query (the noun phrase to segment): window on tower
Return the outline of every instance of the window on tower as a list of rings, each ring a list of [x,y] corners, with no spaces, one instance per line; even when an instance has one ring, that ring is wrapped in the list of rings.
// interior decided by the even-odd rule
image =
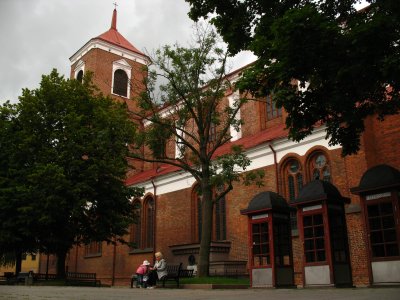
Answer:
[[[124,70],[119,69],[114,72],[113,90],[113,94],[116,94],[122,96],[127,97],[128,91],[128,76]]]
[[[80,70],[77,74],[76,79],[80,82],[82,83],[83,81],[83,70]]]

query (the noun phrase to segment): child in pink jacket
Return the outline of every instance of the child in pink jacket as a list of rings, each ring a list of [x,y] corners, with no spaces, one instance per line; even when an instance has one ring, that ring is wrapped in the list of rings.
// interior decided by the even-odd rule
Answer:
[[[147,287],[147,283],[149,268],[150,264],[149,261],[145,260],[144,260],[142,264],[137,268],[136,273],[137,278],[136,283],[136,288],[142,287],[145,288]]]

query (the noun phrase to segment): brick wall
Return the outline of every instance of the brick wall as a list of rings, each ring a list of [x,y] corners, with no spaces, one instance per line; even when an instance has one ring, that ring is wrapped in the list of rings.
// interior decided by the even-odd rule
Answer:
[[[350,188],[357,186],[362,176],[367,169],[377,164],[386,163],[400,170],[400,159],[398,152],[400,145],[400,119],[398,115],[389,117],[382,123],[371,117],[366,120],[366,131],[361,138],[361,148],[358,154],[345,157],[341,157],[341,149],[329,150],[322,147],[316,147],[309,149],[305,155],[299,156],[295,153],[289,154],[297,157],[304,167],[311,152],[317,150],[323,150],[328,157],[331,169],[332,182],[339,190],[342,195],[350,198],[352,206],[359,206],[360,201],[359,197],[350,193]],[[161,195],[156,195],[156,245],[154,251],[162,251],[169,263],[179,263],[169,247],[173,245],[188,244],[193,242],[193,227],[194,222],[192,214],[192,189],[186,189]],[[284,197],[286,192],[283,188],[282,173],[279,179],[279,190],[276,181],[275,165],[264,167],[265,173],[264,186],[259,188],[254,186],[246,186],[235,184],[232,192],[226,196],[227,228],[227,240],[231,242],[231,246],[228,256],[229,260],[248,260],[248,217],[240,214],[241,210],[246,208],[253,197],[263,191],[279,191]],[[139,264],[145,259],[152,261],[153,252],[129,254],[129,249],[124,245],[111,246],[104,243],[102,257],[84,258],[84,247],[78,248],[78,258],[74,248],[71,252],[68,263],[69,270],[73,271],[76,264],[78,272],[96,272],[102,281],[111,283],[112,271],[114,267],[116,285],[127,284],[131,275]],[[369,285],[368,270],[369,264],[363,216],[361,211],[357,209],[346,214],[352,274],[354,285],[359,286]],[[121,58],[115,55],[96,49],[83,57],[85,64],[85,70],[94,70],[96,84],[107,94],[111,89],[112,62]],[[245,120],[242,129],[242,137],[250,136],[260,132],[259,103],[251,101],[244,105],[241,111],[241,117]],[[303,246],[299,236],[294,236],[292,240],[295,280],[295,285],[303,285]],[[141,66],[135,62],[127,60],[132,67],[132,75],[139,82],[144,74],[139,72]],[[283,117],[270,121],[267,125],[267,129],[284,121],[285,112]],[[138,164],[137,170],[149,169],[157,167],[149,162],[142,165]],[[167,154],[173,155],[175,148],[174,143],[167,143]],[[128,103],[131,110],[135,109],[134,101],[122,99]],[[305,176],[306,182],[310,181],[310,174]]]
[[[154,250],[163,252],[168,262],[173,263],[178,263],[169,246],[181,244],[187,244],[192,243],[191,188],[156,196],[156,246]],[[358,185],[361,177],[369,166],[366,156],[378,153],[381,159],[376,158],[375,161],[381,161],[399,167],[399,160],[394,154],[400,137],[393,127],[398,125],[398,118],[393,119],[387,124],[380,124],[381,131],[392,133],[391,139],[395,139],[395,142],[380,136],[380,142],[374,143],[376,149],[372,151],[363,144],[359,154],[343,158],[339,149],[327,152],[331,165],[332,181],[342,194],[351,198],[351,204],[359,205],[359,197],[351,194],[348,189]],[[265,185],[262,187],[235,185],[233,191],[226,196],[227,228],[227,240],[231,241],[231,248],[228,256],[230,260],[248,260],[248,217],[240,214],[240,210],[247,208],[250,200],[257,194],[263,191],[276,191],[276,180],[275,165],[265,167]],[[366,237],[362,215],[359,211],[346,214],[352,274],[354,286],[369,286],[368,269],[369,264]],[[136,254],[129,254],[126,246],[118,245],[115,250],[115,284],[120,285],[128,284],[130,276],[138,265],[145,259],[152,261],[152,253]],[[78,271],[96,272],[103,282],[111,282],[112,267],[114,248],[103,243],[103,255],[98,258],[83,258],[83,246],[79,250],[79,256],[77,261]],[[302,265],[303,257],[302,243],[298,237],[293,237],[292,241],[295,277],[295,285],[303,285]],[[74,251],[72,249],[68,265],[70,271],[74,270]],[[309,152],[298,159],[304,162]],[[385,143],[390,146],[386,148]]]
[[[179,263],[178,261],[174,261],[173,255],[169,246],[174,245],[191,243],[191,189],[188,189],[157,196],[156,213],[156,251],[161,251],[169,263]]]
[[[369,285],[368,268],[369,263],[367,246],[366,241],[366,233],[364,229],[364,224],[362,218],[361,213],[354,213],[352,214],[347,214],[346,219],[348,231],[348,235],[350,255],[353,283],[356,286],[365,286]]]

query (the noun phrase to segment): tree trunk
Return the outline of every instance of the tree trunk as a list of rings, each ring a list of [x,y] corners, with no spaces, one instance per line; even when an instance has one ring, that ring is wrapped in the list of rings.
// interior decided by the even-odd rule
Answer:
[[[67,253],[66,249],[65,251],[59,251],[57,254],[57,276],[60,278],[65,278],[65,262]]]
[[[22,253],[18,251],[15,254],[15,273],[16,275],[20,273],[21,272],[22,260]]]
[[[206,182],[202,184],[202,225],[200,247],[199,254],[198,273],[198,277],[207,277],[209,274],[209,266],[210,250],[212,234],[213,209],[212,196],[212,190],[210,184]]]

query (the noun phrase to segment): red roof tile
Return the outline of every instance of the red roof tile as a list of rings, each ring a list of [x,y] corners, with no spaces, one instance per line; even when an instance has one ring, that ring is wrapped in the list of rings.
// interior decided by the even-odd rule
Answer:
[[[176,171],[180,171],[181,169],[175,166],[169,165],[162,165],[155,169],[148,170],[137,174],[130,177],[125,180],[125,185],[129,186],[135,184],[150,180],[151,179],[157,176],[168,174]]]
[[[145,55],[141,52],[135,47],[118,32],[116,24],[117,22],[117,12],[114,8],[113,15],[110,29],[97,37],[94,39],[99,39],[123,48],[141,55]]]
[[[285,128],[285,124],[281,124],[271,128],[270,128],[254,135],[245,137],[233,142],[225,144],[216,151],[214,155],[216,157],[228,153],[233,145],[242,145],[244,149],[249,149],[259,145],[263,143],[269,142],[280,138],[284,138],[288,136],[288,132]],[[126,179],[125,184],[128,186],[144,182],[158,176],[167,174],[181,170],[181,169],[175,166],[167,165],[163,165],[155,169],[145,171],[130,177]]]

